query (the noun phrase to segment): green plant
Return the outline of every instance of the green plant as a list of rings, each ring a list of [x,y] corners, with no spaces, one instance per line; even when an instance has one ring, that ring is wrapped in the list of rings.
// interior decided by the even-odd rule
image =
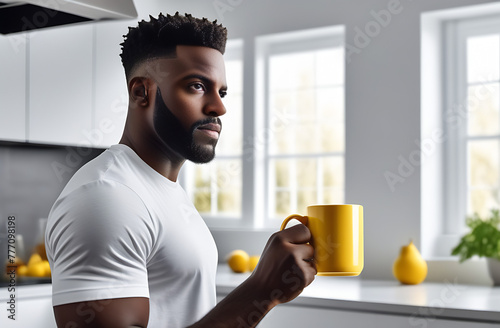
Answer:
[[[491,210],[491,218],[482,219],[476,212],[473,216],[467,218],[466,221],[467,226],[470,227],[471,231],[461,238],[460,242],[452,251],[452,255],[459,255],[461,263],[475,255],[482,257],[486,257],[500,259],[500,231],[498,228],[500,221],[500,217],[499,210]]]

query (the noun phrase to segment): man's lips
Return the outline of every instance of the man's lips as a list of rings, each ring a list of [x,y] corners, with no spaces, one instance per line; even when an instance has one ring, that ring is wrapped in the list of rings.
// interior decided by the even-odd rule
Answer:
[[[221,126],[219,124],[213,123],[207,123],[209,124],[205,124],[198,127],[197,130],[199,130],[205,134],[213,138],[217,139],[219,136],[221,130]]]

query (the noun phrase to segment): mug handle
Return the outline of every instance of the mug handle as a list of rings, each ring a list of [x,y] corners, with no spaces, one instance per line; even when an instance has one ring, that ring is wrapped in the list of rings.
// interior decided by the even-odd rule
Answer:
[[[297,214],[291,214],[293,215],[289,215],[283,222],[281,226],[280,231],[284,229],[289,221],[293,219],[296,219],[303,224],[307,226],[308,222],[308,217],[306,216],[301,215]]]

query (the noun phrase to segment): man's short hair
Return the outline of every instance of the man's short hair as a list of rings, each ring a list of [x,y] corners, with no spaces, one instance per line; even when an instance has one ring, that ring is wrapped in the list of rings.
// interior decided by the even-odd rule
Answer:
[[[161,57],[175,57],[175,50],[177,45],[188,45],[209,47],[215,49],[224,54],[227,37],[227,29],[220,24],[216,24],[217,20],[212,22],[205,18],[200,19],[196,18],[189,14],[181,15],[177,12],[174,16],[170,15],[165,16],[160,13],[157,19],[151,16],[149,23],[144,20],[140,21],[137,27],[129,27],[128,35],[124,35],[125,41],[121,43],[122,49],[121,57],[127,79],[135,66],[149,59]]]

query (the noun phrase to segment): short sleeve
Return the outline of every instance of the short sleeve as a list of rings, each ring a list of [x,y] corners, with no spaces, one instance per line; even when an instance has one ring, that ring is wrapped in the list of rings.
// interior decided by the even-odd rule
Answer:
[[[146,264],[155,242],[154,237],[155,228],[145,204],[137,194],[128,187],[117,182],[100,180],[83,185],[57,200],[50,213],[46,232],[46,246],[48,258],[52,269],[53,299],[53,306],[69,303],[92,300],[129,297],[149,297],[147,269]]]

